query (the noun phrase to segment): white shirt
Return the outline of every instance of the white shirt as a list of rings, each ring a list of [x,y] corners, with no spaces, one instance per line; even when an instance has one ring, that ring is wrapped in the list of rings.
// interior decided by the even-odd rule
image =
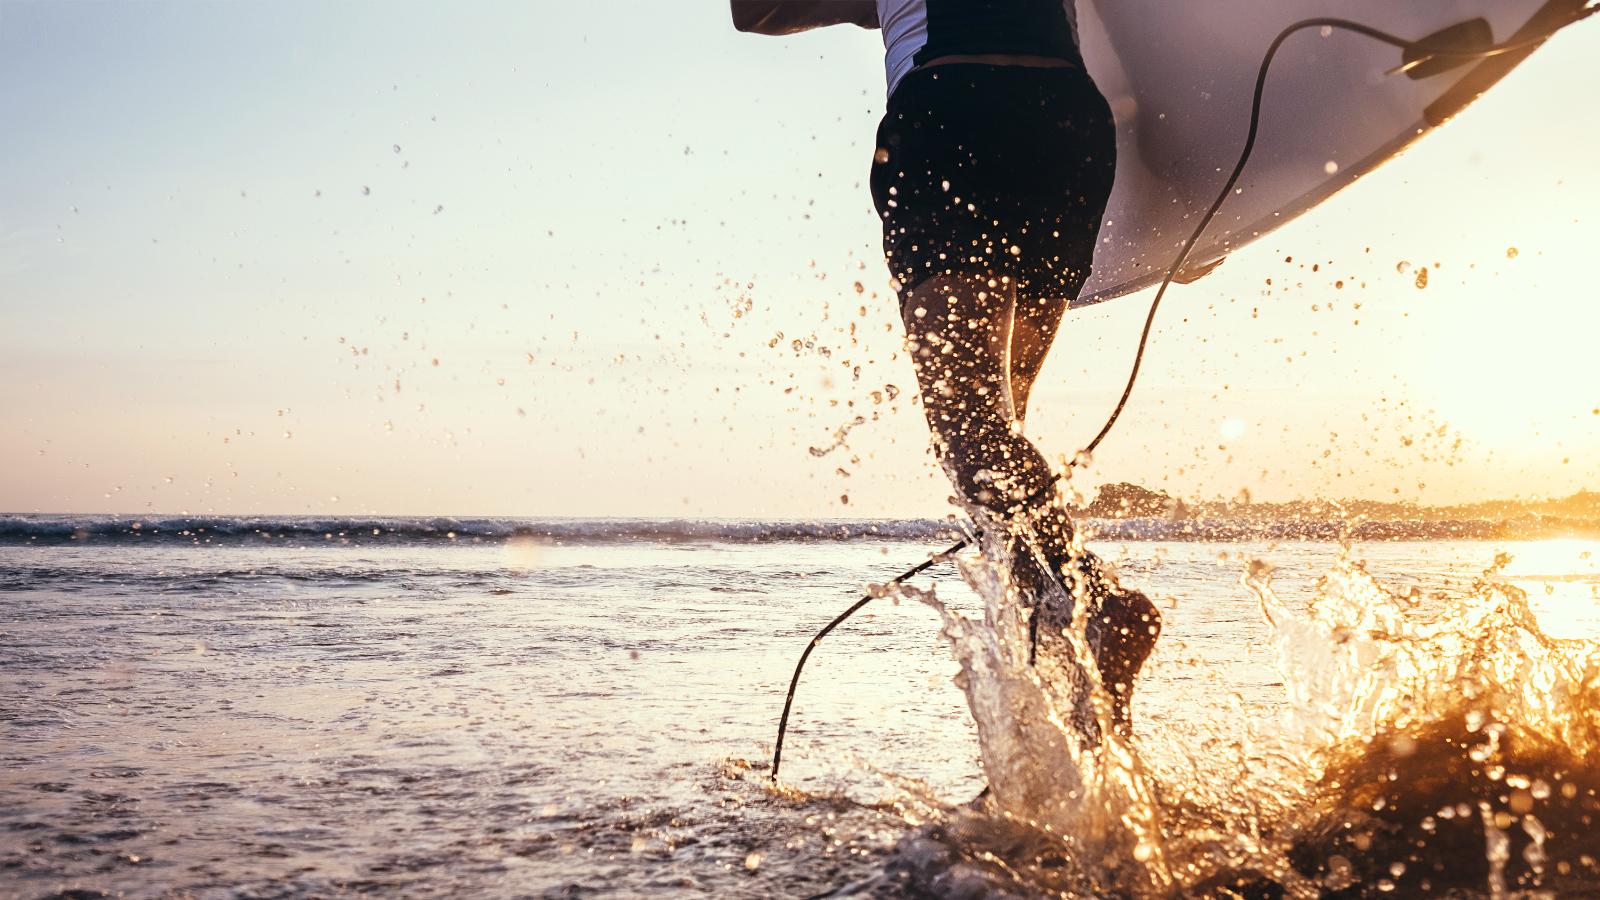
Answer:
[[[1031,6],[1026,12],[1036,16],[1044,12],[1042,0],[911,0],[877,0],[878,18],[886,50],[885,60],[888,90],[891,94],[902,78],[916,66],[915,55],[929,43],[929,5],[935,6],[935,22],[948,21],[950,16],[983,17],[985,13],[981,6],[1016,4],[1015,9]],[[1029,53],[1041,55],[1053,55],[1067,51],[1062,46],[1051,49],[1028,45],[1012,47],[993,45],[996,36],[988,35],[986,44],[983,36],[972,37],[979,45],[956,51],[970,53]],[[1075,0],[1060,0],[1060,16],[1070,30],[1071,52],[1075,57],[1077,34]],[[944,45],[960,46],[967,37],[960,34],[937,35]],[[1022,40],[1039,39],[1037,33],[1015,36]],[[1020,21],[1012,25],[1019,30],[1029,24]],[[1030,27],[1029,32],[1038,32],[1037,28]]]

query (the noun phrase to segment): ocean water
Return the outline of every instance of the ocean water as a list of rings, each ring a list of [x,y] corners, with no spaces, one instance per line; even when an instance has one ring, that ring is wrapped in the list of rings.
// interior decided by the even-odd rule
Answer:
[[[1062,796],[1026,809],[1005,794],[1014,761],[984,760],[979,746],[1058,746],[1069,726],[1024,704],[977,717],[974,696],[1022,696],[1038,679],[1006,668],[1005,590],[971,550],[874,602],[818,645],[799,685],[779,783],[768,779],[777,718],[795,661],[815,631],[864,592],[950,543],[948,523],[519,523],[387,520],[132,520],[11,517],[0,529],[0,897],[599,896],[1579,896],[1600,893],[1594,690],[1600,687],[1600,541],[1097,541],[1092,545],[1164,609],[1165,633],[1135,695],[1135,737],[1023,772],[1033,784],[1059,777]]]

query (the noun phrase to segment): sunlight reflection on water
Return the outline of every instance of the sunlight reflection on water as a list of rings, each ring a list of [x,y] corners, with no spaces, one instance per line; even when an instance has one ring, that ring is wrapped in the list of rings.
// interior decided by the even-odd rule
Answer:
[[[0,868],[21,897],[69,888],[146,893],[556,892],[572,886],[629,893],[796,893],[826,890],[925,863],[927,885],[953,872],[948,843],[917,844],[919,823],[940,819],[959,831],[956,812],[983,787],[973,729],[932,609],[882,599],[819,646],[798,695],[782,792],[766,790],[763,767],[789,671],[805,640],[871,581],[882,581],[931,549],[921,543],[861,541],[751,544],[281,546],[0,546],[0,755]],[[1168,623],[1136,701],[1137,745],[1163,795],[1176,804],[1197,784],[1223,785],[1249,803],[1276,789],[1268,738],[1281,728],[1285,691],[1257,599],[1239,581],[1249,559],[1275,563],[1274,590],[1285,605],[1304,605],[1340,554],[1333,544],[1128,543],[1122,570],[1161,603]],[[1391,590],[1465,591],[1502,549],[1514,557],[1503,578],[1523,590],[1552,636],[1600,635],[1600,541],[1370,544],[1355,551]],[[947,565],[926,579],[952,607],[975,614],[978,602]]]

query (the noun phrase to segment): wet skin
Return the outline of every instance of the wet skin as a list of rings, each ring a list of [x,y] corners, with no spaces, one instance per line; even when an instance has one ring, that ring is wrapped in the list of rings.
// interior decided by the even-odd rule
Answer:
[[[1113,703],[1113,727],[1127,729],[1132,683],[1160,632],[1160,614],[1142,593],[1122,588],[1097,557],[1073,546],[1073,525],[1065,510],[1055,502],[1050,464],[1021,431],[1028,400],[1068,303],[1063,299],[1021,295],[1010,283],[980,275],[954,273],[932,276],[901,292],[902,316],[935,447],[962,500],[996,515],[1016,531],[1023,582],[1053,576],[1072,597],[1085,597],[1090,605],[1087,635]],[[1071,608],[1034,608],[1031,625],[1050,635],[1070,624]],[[1034,597],[1050,596],[1035,588],[1028,591]],[[1030,544],[1042,559],[1022,548]]]

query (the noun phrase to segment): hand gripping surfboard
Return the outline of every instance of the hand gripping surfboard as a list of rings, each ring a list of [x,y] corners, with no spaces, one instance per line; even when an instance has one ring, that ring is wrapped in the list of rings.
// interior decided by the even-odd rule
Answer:
[[[1328,16],[1352,19],[1429,46],[1452,45],[1467,51],[1547,33],[1585,7],[1586,0],[1347,0],[1078,0],[1078,24],[1085,63],[1113,109],[1119,134],[1116,179],[1095,255],[1094,270],[1074,308],[1112,299],[1157,284],[1221,188],[1245,140],[1256,77],[1266,48],[1283,29],[1300,20]],[[1189,257],[1185,271],[1196,272],[1309,210],[1395,155],[1469,104],[1536,49],[1537,43],[1488,58],[1444,57],[1418,58],[1416,54],[1340,29],[1309,29],[1289,37],[1267,77],[1257,147],[1241,179]]]

